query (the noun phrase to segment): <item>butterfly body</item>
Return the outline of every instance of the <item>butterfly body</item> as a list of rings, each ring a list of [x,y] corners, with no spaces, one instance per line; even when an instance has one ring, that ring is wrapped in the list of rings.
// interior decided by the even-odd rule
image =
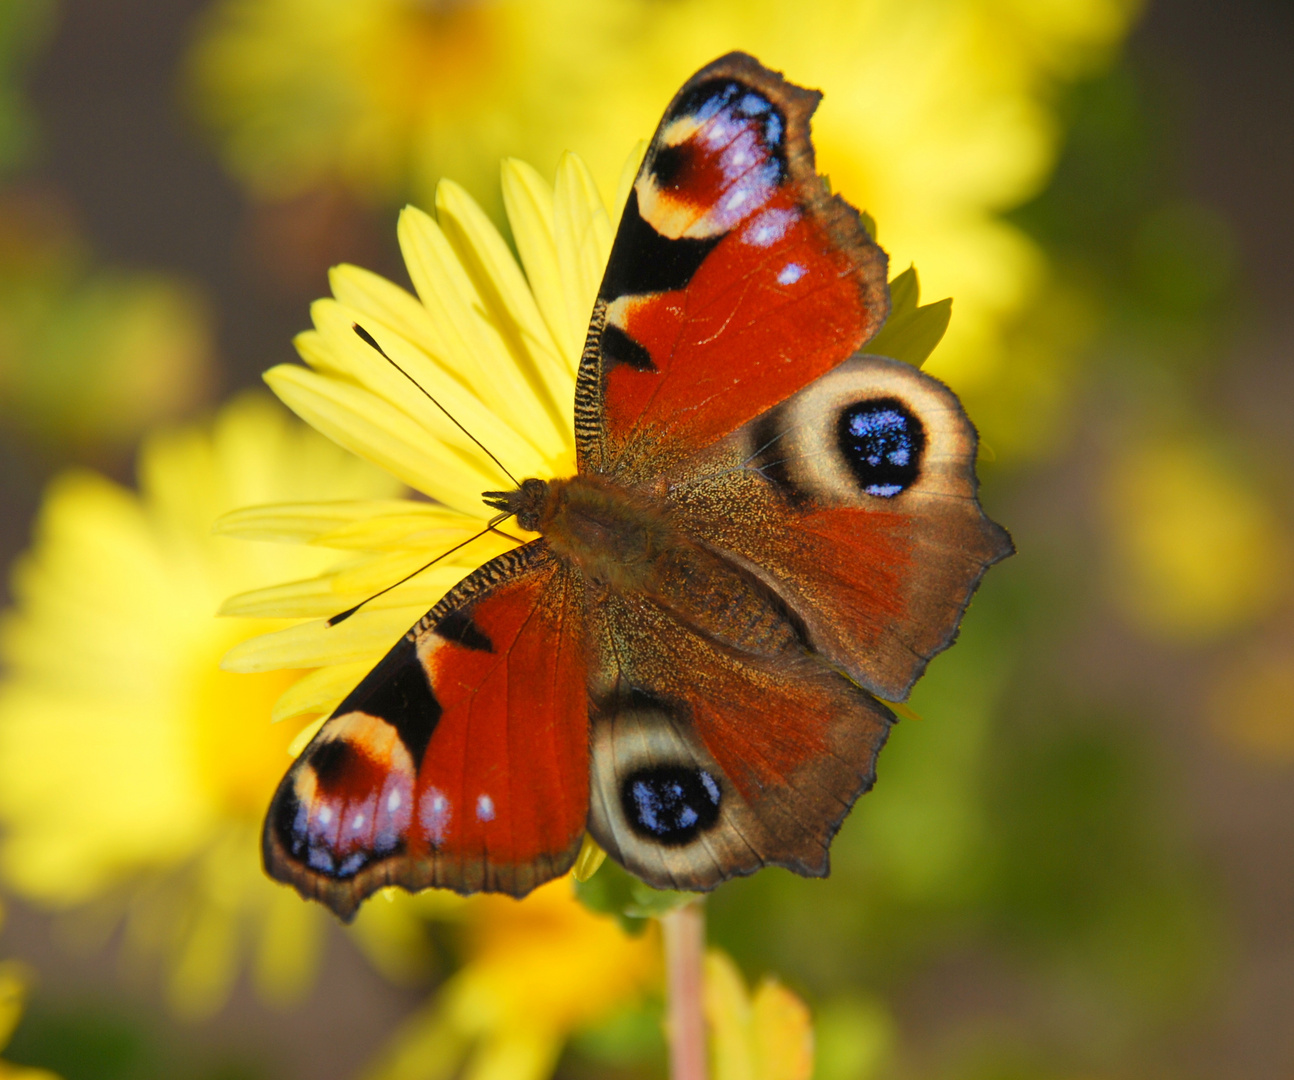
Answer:
[[[827,873],[829,842],[856,798],[874,783],[876,758],[895,718],[884,700],[903,700],[930,658],[949,643],[984,569],[1012,551],[1007,534],[985,517],[976,499],[975,432],[950,390],[905,364],[861,351],[887,314],[886,260],[850,206],[828,192],[814,171],[807,121],[818,97],[736,53],[699,71],[668,107],[629,198],[593,313],[575,392],[576,476],[530,480],[483,498],[540,537],[487,563],[445,595],[337,709],[280,784],[265,827],[267,869],[348,918],[373,890],[388,884],[521,894],[571,867],[586,829],[611,856],[655,886],[701,890],[773,863],[813,876]]]

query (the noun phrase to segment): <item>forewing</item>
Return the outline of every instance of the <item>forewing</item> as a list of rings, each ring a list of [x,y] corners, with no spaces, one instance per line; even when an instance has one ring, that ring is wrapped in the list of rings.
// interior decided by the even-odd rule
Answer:
[[[747,55],[734,53],[706,66],[688,81],[670,105],[650,145],[626,205],[594,311],[577,383],[576,429],[581,471],[606,474],[636,484],[735,430],[847,358],[876,332],[888,312],[885,254],[871,241],[854,209],[828,191],[815,170],[808,121],[821,95],[786,82]]]
[[[884,699],[902,702],[931,657],[953,642],[961,616],[986,568],[1014,551],[1007,532],[986,517],[977,500],[976,432],[953,393],[940,382],[899,361],[858,355],[745,427],[668,480],[676,521],[686,532],[744,566],[780,595],[802,621],[809,647]]]
[[[750,874],[766,865],[779,865],[808,876],[827,875],[829,843],[856,798],[874,784],[876,759],[894,718],[888,709],[825,663],[797,648],[773,657],[735,650],[689,628],[669,612],[642,597],[610,598],[596,610],[597,663],[592,721],[592,785],[589,831],[611,856],[656,888],[707,890],[733,876]]]
[[[349,919],[364,898],[387,884],[414,890],[435,886],[463,892],[494,891],[519,896],[570,868],[581,842],[588,806],[588,717],[582,593],[579,580],[537,541],[490,561],[464,580],[411,629],[325,723],[280,784],[266,819],[262,851],[268,872]]]

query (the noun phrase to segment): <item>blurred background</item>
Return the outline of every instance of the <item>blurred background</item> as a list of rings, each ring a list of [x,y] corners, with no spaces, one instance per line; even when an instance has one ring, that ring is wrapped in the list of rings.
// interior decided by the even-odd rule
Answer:
[[[827,95],[814,123],[820,168],[852,203],[874,214],[895,274],[915,262],[925,301],[954,296],[952,328],[925,368],[958,390],[982,433],[982,502],[1013,534],[1020,554],[988,575],[954,648],[933,663],[881,760],[879,783],[844,824],[825,883],[774,870],[722,887],[709,902],[710,932],[750,981],[773,972],[812,1009],[820,1080],[1081,1080],[1160,1077],[1288,1080],[1294,1073],[1294,323],[1294,8],[1285,0],[823,0],[810,11],[768,0],[0,0],[0,559],[5,575],[0,702],[0,1048],[4,1061],[77,1080],[664,1075],[656,945],[568,902],[378,901],[347,931],[245,872],[259,810],[287,759],[255,694],[186,669],[233,642],[197,645],[126,672],[85,660],[105,643],[158,636],[151,550],[192,569],[212,557],[194,508],[242,429],[279,424],[279,441],[310,438],[254,396],[261,370],[287,359],[333,264],[355,262],[405,285],[394,220],[407,201],[430,208],[442,176],[460,181],[505,231],[498,161],[517,155],[551,178],[564,149],[582,154],[608,197],[634,141],[648,136],[671,93],[699,64],[736,47]],[[215,726],[165,711],[192,684],[225,709]],[[140,554],[141,577],[99,581],[104,545]],[[347,494],[384,494],[379,479],[347,474]],[[241,502],[323,495],[256,489]]]

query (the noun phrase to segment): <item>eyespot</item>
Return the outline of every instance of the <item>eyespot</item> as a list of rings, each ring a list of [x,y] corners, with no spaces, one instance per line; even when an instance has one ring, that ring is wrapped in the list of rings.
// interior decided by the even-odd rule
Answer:
[[[669,846],[680,846],[688,843],[701,833],[713,827],[718,820],[722,792],[715,778],[703,769],[667,765],[639,769],[626,777],[621,790],[622,809],[631,827],[641,837]]]
[[[841,453],[864,492],[875,497],[892,498],[910,487],[919,478],[926,438],[922,424],[904,404],[893,397],[856,402],[842,410],[838,423],[838,445]]]

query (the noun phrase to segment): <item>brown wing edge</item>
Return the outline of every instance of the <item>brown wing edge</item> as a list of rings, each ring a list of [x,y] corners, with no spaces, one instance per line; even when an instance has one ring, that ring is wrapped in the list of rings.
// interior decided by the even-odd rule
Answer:
[[[980,501],[981,482],[977,470],[979,440],[978,430],[956,393],[941,380],[918,369],[916,373],[937,386],[944,396],[948,406],[964,423],[968,447],[965,464],[973,504],[977,511],[978,540],[983,544],[976,557],[980,568],[965,583],[964,591],[947,634],[932,643],[929,651],[918,653],[920,658],[900,695],[892,700],[905,702],[933,659],[953,645],[960,633],[963,619],[988,570],[993,566],[1016,554],[1017,549],[1010,533],[1005,527],[990,517]],[[910,368],[906,363],[887,357],[874,357],[905,369]]]
[[[263,867],[271,878],[296,889],[303,899],[321,901],[345,923],[351,923],[364,900],[384,887],[397,886],[413,893],[429,888],[444,888],[465,896],[488,890],[520,898],[546,882],[569,872],[578,855],[584,834],[577,835],[569,849],[530,864],[490,864],[485,860],[439,860],[435,856],[411,861],[398,851],[344,879],[337,879],[311,869],[287,850],[279,835],[278,823],[295,797],[293,788],[297,775],[326,736],[330,722],[358,711],[356,703],[364,701],[408,663],[417,664],[419,675],[426,679],[413,648],[420,636],[498,584],[542,569],[555,561],[542,538],[497,556],[468,575],[419,620],[340,704],[296,760],[277,787],[264,821],[261,846]]]

